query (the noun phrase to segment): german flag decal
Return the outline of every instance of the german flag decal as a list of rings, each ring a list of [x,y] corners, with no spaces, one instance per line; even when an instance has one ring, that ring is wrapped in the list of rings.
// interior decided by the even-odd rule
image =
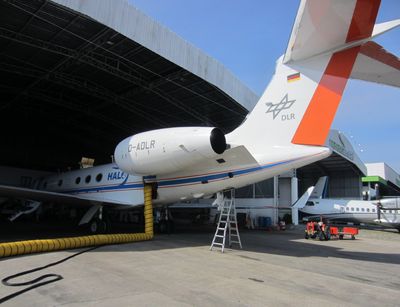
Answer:
[[[292,82],[300,80],[300,73],[297,73],[287,76],[287,82]]]

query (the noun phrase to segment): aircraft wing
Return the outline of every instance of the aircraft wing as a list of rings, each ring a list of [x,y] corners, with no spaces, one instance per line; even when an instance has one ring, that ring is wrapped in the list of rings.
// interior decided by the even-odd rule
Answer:
[[[12,186],[0,185],[0,196],[3,197],[22,199],[41,201],[49,201],[62,202],[67,204],[82,205],[90,205],[99,204],[102,202],[82,198],[78,195],[73,195],[61,193],[25,188]]]

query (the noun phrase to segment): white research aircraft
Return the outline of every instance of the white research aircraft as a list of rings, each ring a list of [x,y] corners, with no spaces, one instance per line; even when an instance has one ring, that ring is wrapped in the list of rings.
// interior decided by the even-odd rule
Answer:
[[[231,133],[224,135],[220,129],[212,127],[197,127],[171,128],[149,131],[129,137],[118,144],[114,154],[116,163],[63,173],[46,178],[34,189],[5,186],[0,186],[0,196],[11,196],[38,201],[55,201],[92,206],[80,223],[87,223],[102,205],[123,206],[138,206],[144,204],[143,193],[144,182],[153,184],[155,194],[154,205],[162,205],[182,200],[205,197],[226,189],[237,188],[269,178],[292,169],[301,167],[330,156],[331,152],[324,144],[347,82],[349,78],[357,79],[400,87],[400,60],[372,41],[375,37],[400,25],[400,19],[375,25],[375,22],[381,0],[301,0],[286,53],[277,60],[275,74],[259,101],[243,123]],[[33,210],[39,205],[34,202],[29,210]]]
[[[334,221],[381,225],[386,227],[395,228],[400,232],[400,198],[384,198],[380,200],[356,200],[334,199],[321,198],[326,185],[326,177],[321,177],[313,189],[308,190],[305,194],[309,196],[303,198],[293,206],[310,217],[307,218],[319,218],[321,217]]]

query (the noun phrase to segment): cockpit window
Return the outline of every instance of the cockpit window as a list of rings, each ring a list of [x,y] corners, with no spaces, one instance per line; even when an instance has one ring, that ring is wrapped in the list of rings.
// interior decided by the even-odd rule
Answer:
[[[309,200],[306,204],[306,206],[314,206],[314,202],[310,201]]]

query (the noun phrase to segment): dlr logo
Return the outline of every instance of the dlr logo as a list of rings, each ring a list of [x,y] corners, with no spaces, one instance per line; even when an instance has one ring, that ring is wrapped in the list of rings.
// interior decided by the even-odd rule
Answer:
[[[289,113],[291,114],[285,114],[281,115],[281,119],[282,121],[286,121],[295,119],[295,114],[293,113]]]

